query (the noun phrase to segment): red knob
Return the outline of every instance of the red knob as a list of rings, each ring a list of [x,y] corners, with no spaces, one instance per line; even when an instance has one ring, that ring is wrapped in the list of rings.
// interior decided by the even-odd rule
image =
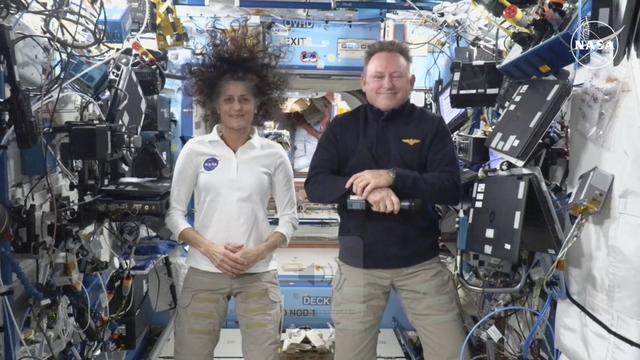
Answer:
[[[506,19],[511,19],[516,17],[518,13],[518,7],[514,5],[510,5],[504,10],[503,14]]]

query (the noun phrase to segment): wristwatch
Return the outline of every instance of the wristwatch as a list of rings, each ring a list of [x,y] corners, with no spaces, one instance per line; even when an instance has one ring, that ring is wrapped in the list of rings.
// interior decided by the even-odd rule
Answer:
[[[395,181],[396,175],[396,169],[397,168],[393,167],[389,169],[388,168],[388,173],[392,179],[392,185]]]

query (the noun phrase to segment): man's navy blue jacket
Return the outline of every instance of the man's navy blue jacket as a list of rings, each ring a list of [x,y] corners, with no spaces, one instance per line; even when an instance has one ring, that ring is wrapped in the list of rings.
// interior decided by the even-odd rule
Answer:
[[[459,169],[450,133],[442,118],[408,102],[386,114],[369,104],[360,106],[352,111],[335,117],[322,136],[313,157],[305,184],[306,193],[311,201],[322,203],[337,203],[341,221],[339,230],[340,260],[353,267],[387,269],[411,266],[428,260],[438,255],[438,220],[434,204],[458,204],[461,192]],[[377,213],[372,211],[350,210],[346,209],[346,201],[352,192],[344,188],[347,180],[354,174],[364,170],[396,168],[396,175],[392,189],[400,200],[421,198],[423,205],[422,210],[416,211],[401,210],[398,215]]]

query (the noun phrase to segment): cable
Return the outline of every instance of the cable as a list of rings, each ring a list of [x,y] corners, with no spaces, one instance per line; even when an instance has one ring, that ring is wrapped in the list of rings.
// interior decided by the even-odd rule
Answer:
[[[157,312],[159,310],[157,310],[160,292],[160,282],[161,282],[159,273],[158,272],[157,266],[154,266],[155,274],[156,272],[157,282],[157,287],[155,305],[153,309],[153,310]]]
[[[91,303],[89,295],[87,290],[82,281],[80,282],[81,286],[81,287],[85,294],[87,301],[87,319],[85,327],[80,330],[84,333],[88,328],[91,321]]]
[[[61,45],[74,49],[88,49],[96,46],[103,42],[104,39],[102,33],[98,31],[98,19],[101,11],[97,11],[93,14],[87,9],[83,9],[84,0],[77,4],[73,3],[70,4],[78,6],[78,11],[70,6],[64,6],[65,2],[60,2],[60,7],[56,9],[52,9],[46,12],[41,12],[44,16],[43,22],[48,25],[44,29],[52,38],[55,41]],[[76,37],[79,27],[83,28],[82,34],[87,38],[89,34],[91,38],[90,42],[78,43]],[[73,34],[64,23],[74,24],[75,28]],[[51,24],[57,24],[55,32],[51,29]],[[70,35],[71,41],[66,40],[65,32]],[[57,35],[62,30],[61,36]],[[93,25],[93,30],[90,29]]]
[[[6,147],[10,139],[14,134],[15,133],[15,129],[14,126],[11,126],[6,132],[3,137],[0,143],[1,148],[2,147]],[[4,150],[6,149],[1,149]]]
[[[53,156],[61,171],[69,181],[75,185],[77,185],[79,181],[78,177],[74,175],[71,171],[69,171],[59,158],[57,156],[55,152],[43,136],[41,136],[41,139],[45,145],[47,149]],[[60,210],[62,209],[57,209]]]
[[[113,250],[110,243],[110,239],[104,239],[105,244],[113,255],[118,259],[121,265],[125,264],[125,260]],[[94,228],[94,233],[92,237],[92,241],[95,238],[97,231],[102,229],[103,228],[108,229],[106,230],[117,237],[118,236],[117,232],[115,232],[111,229],[108,227],[111,226],[111,222],[109,222],[108,225],[104,223],[98,228]],[[97,222],[94,222],[94,227],[96,226]]]
[[[148,21],[150,17],[149,15],[150,11],[149,6],[149,2],[152,0],[142,0],[145,4],[145,16],[143,20],[143,22],[135,37],[135,41],[139,41],[139,35],[143,33],[147,26]]]
[[[406,0],[406,2],[414,8],[421,16],[423,20],[423,21],[427,22],[427,20],[430,20],[426,17],[431,13],[422,10],[418,7],[410,0]]]
[[[129,304],[125,310],[121,311],[120,311],[116,314],[113,315],[112,318],[119,318],[126,314],[131,308],[133,304],[134,293],[135,287],[135,283],[132,282],[131,289],[127,297],[131,298],[130,299]],[[123,298],[123,306],[126,301],[126,296],[124,300]],[[123,307],[121,306],[119,310]]]
[[[599,319],[585,307],[571,296],[568,289],[566,289],[566,294],[568,299],[581,311],[589,317],[589,318],[606,331],[621,341],[631,346],[636,348],[640,348],[640,344],[631,340],[615,331],[610,328]]]
[[[69,202],[69,204],[65,207],[57,209],[61,212],[65,212],[75,208],[78,206],[93,202],[94,201],[104,196],[104,194],[101,194],[80,202]]]
[[[38,329],[43,335],[44,337],[48,347],[51,352],[51,356],[55,358],[55,351],[50,339],[42,326],[39,320],[39,319],[36,318],[36,325]]]
[[[19,337],[20,341],[27,352],[28,356],[33,356],[30,351],[25,341],[22,332],[18,329],[20,329],[15,318],[12,308],[6,296],[2,295],[2,297],[5,303],[7,311],[9,314],[17,332]],[[8,332],[11,338],[11,345],[14,342],[13,337],[13,332]],[[0,277],[0,287],[5,287]],[[7,327],[5,323],[5,328]]]
[[[33,39],[40,38],[45,39],[53,49],[57,52],[58,56],[58,62],[52,66],[50,72],[43,74],[46,79],[50,74],[54,72],[56,67],[61,64],[64,59],[69,57],[69,52],[65,48],[66,54],[64,54],[59,46],[54,42],[52,42],[50,37],[48,36],[36,34],[28,34],[20,31],[16,31],[15,34],[20,36],[13,40],[13,45],[16,46],[20,42],[26,39],[30,39],[46,54],[52,53],[48,56],[49,64],[53,63],[54,56],[53,58],[54,53],[49,49],[44,46],[39,42]],[[61,73],[56,74],[50,82],[54,84],[60,80]],[[37,91],[37,87],[35,88],[24,88],[31,92]],[[43,86],[45,83],[43,80]]]
[[[25,312],[25,313],[20,325],[19,331],[23,331],[21,330],[25,328],[24,327],[25,323],[28,317],[31,316],[33,307],[34,306],[30,305]]]
[[[43,164],[46,183],[51,197],[53,208],[54,218],[52,239],[56,240],[57,230],[57,221],[58,217],[56,196],[55,195],[49,180],[49,172],[47,166],[47,152],[46,148],[48,144],[46,140],[43,138],[42,148],[44,159]],[[49,122],[49,128],[52,128],[53,118],[54,114],[55,114],[60,97],[62,91],[58,91],[53,108],[50,113]],[[47,24],[46,30],[57,40],[57,35],[62,25],[61,16],[58,16],[59,25],[55,33],[56,34],[51,34],[50,28],[51,20],[47,21],[47,17],[45,17],[45,24]],[[75,40],[78,31],[82,9],[82,2],[81,0],[79,7],[75,30],[72,36]],[[61,72],[61,76],[64,76],[70,68],[70,62],[67,62]],[[41,227],[43,223],[43,220],[41,220]],[[44,120],[42,126],[44,129]],[[60,3],[60,4],[62,8],[62,3]]]
[[[567,235],[566,239],[563,243],[557,255],[555,260],[546,273],[544,279],[543,284],[544,290],[548,293],[554,292],[549,289],[547,284],[553,276],[556,270],[558,263],[563,260],[567,253],[570,247],[576,242],[579,237],[579,232],[586,222],[587,218],[582,215],[579,215],[571,229]]]
[[[95,99],[83,93],[74,91],[60,93],[58,97],[63,97],[73,95],[79,96],[93,103],[96,108],[99,112],[99,114],[102,120],[106,120],[105,116],[102,111],[99,105]],[[49,95],[48,97],[35,102],[31,107],[38,108],[54,100],[54,95]]]
[[[552,297],[548,295],[542,310],[535,323],[530,333],[527,337],[523,345],[523,360],[528,360],[528,355],[530,347],[538,332],[539,327],[543,320],[545,320],[550,310],[552,301]],[[550,349],[552,352],[554,351]]]
[[[467,344],[476,329],[486,321],[496,314],[507,311],[515,310],[519,310],[526,311],[533,313],[538,316],[541,314],[539,312],[530,308],[521,306],[508,306],[510,307],[498,308],[485,316],[477,323],[474,326],[469,332],[466,337],[460,349],[460,355],[459,359],[464,360],[465,351]],[[546,325],[549,329],[554,339],[555,337],[554,332],[549,323],[547,321]]]
[[[31,185],[30,189],[24,197],[23,208],[27,209],[26,208],[28,200],[29,197],[34,190],[44,178],[44,175],[37,180],[35,184]]]
[[[120,91],[125,97],[124,99],[120,100],[119,101],[118,111],[121,111],[126,105],[128,101],[129,97],[129,95],[125,90],[118,87],[114,85],[114,87],[113,85],[114,90]],[[124,123],[124,119],[119,120],[123,123]]]
[[[11,267],[13,272],[20,281],[29,297],[33,298],[35,301],[40,302],[44,300],[43,294],[34,287],[29,280],[29,279],[22,269],[14,256],[12,256],[13,249],[10,244],[9,246],[7,241],[5,244],[4,242],[8,240],[2,240],[3,244],[0,248],[0,260],[4,263],[8,263]],[[2,284],[1,279],[0,281],[0,287]]]

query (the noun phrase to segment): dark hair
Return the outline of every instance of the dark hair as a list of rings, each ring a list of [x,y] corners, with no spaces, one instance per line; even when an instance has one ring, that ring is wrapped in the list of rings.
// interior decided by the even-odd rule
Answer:
[[[260,27],[250,27],[246,19],[234,20],[228,28],[221,28],[215,25],[209,31],[209,39],[204,61],[196,68],[192,70],[191,75],[193,82],[193,92],[196,103],[204,107],[211,117],[215,125],[219,120],[217,113],[212,110],[215,103],[219,98],[222,87],[229,81],[238,81],[247,82],[248,86],[256,100],[257,110],[254,123],[259,124],[276,113],[279,106],[284,100],[283,94],[287,86],[287,77],[277,69],[280,60],[284,53],[284,47],[271,44],[271,38],[267,31]]]
[[[372,44],[367,48],[365,55],[364,66],[366,67],[369,63],[372,57],[378,53],[383,52],[397,53],[403,57],[407,62],[407,64],[411,64],[412,60],[408,46],[402,43],[395,41],[379,41]]]

